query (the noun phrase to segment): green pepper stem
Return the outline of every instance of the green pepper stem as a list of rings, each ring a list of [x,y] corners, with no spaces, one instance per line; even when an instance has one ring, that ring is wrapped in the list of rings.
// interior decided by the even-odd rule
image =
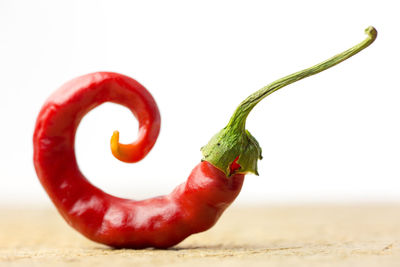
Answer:
[[[228,177],[235,173],[251,173],[258,174],[257,169],[257,161],[262,158],[262,151],[256,139],[245,129],[246,119],[251,111],[262,99],[281,88],[285,86],[325,70],[349,58],[369,46],[377,38],[377,30],[371,26],[364,30],[368,36],[365,40],[353,47],[325,61],[314,66],[292,74],[277,80],[262,88],[247,98],[238,106],[226,127],[213,136],[211,140],[201,149],[203,154],[203,159],[211,163],[225,173]],[[233,161],[235,164],[235,168],[231,168]]]
[[[228,127],[232,127],[245,132],[245,124],[248,115],[251,111],[262,99],[283,87],[295,82],[323,71],[334,66],[358,53],[373,43],[377,36],[377,30],[371,26],[364,30],[368,36],[365,40],[351,48],[341,53],[336,55],[329,59],[309,68],[296,72],[275,81],[262,88],[248,97],[238,106],[228,124]]]

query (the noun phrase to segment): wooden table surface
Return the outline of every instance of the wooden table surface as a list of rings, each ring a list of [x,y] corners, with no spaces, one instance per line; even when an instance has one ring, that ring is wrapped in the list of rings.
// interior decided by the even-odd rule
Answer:
[[[176,247],[166,250],[116,250],[87,240],[68,226],[54,209],[22,209],[0,208],[0,266],[110,266],[114,267],[121,266],[231,266],[349,266],[400,266],[400,205],[326,205],[322,205],[239,207],[230,207],[215,226],[209,231],[191,236]]]

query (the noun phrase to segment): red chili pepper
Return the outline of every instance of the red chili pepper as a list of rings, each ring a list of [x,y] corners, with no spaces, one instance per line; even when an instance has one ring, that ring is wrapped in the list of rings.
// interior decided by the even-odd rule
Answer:
[[[156,103],[148,91],[136,81],[124,75],[106,72],[94,73],[79,77],[65,84],[47,100],[38,116],[33,139],[35,168],[40,181],[60,213],[69,224],[91,240],[115,247],[136,248],[154,247],[165,248],[175,245],[191,234],[207,230],[214,225],[223,212],[237,196],[241,189],[245,173],[257,173],[257,160],[261,158],[261,149],[256,140],[245,128],[246,119],[252,108],[266,96],[287,85],[331,67],[352,56],[371,44],[376,38],[376,31],[372,26],[366,29],[368,38],[352,48],[336,56],[310,68],[284,77],[259,90],[240,104],[226,127],[216,134],[202,150],[204,158],[193,170],[186,182],[175,188],[169,195],[138,201],[119,198],[108,194],[91,184],[80,171],[75,156],[74,145],[76,130],[82,118],[92,109],[105,102],[113,102],[128,107],[139,121],[139,138],[131,144],[119,144],[119,132],[114,132],[111,141],[111,149],[114,156],[125,162],[138,162],[151,150],[158,136],[160,127],[160,116]]]

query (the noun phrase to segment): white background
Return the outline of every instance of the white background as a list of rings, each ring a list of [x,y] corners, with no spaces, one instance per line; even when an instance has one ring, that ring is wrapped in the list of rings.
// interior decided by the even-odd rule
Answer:
[[[248,175],[237,203],[307,202],[320,201],[336,202],[361,201],[400,201],[400,101],[399,70],[400,25],[398,1],[80,1],[13,1],[1,0],[0,5],[0,141],[0,205],[50,205],[50,201],[38,181],[32,164],[32,135],[36,116],[47,97],[63,83],[79,75],[97,71],[119,72],[135,78],[150,91],[158,103],[162,117],[162,130],[153,151],[139,164],[123,164],[112,157],[108,141],[114,130],[120,130],[123,143],[135,140],[137,123],[132,115],[124,107],[106,104],[91,112],[83,121],[78,131],[76,144],[78,160],[83,172],[94,184],[115,195],[139,199],[167,193],[184,180],[201,158],[200,147],[208,142],[212,135],[224,127],[235,108],[248,95],[276,79],[317,63],[365,39],[364,30],[369,25],[375,26],[380,34],[372,46],[349,60],[327,71],[287,87],[268,97],[254,109],[249,118],[247,127],[263,147],[263,160],[259,162],[260,177]]]

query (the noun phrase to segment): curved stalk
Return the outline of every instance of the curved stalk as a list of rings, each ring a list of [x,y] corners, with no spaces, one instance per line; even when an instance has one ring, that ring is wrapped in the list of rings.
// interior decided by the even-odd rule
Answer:
[[[290,84],[323,71],[340,63],[358,53],[373,43],[377,36],[377,30],[371,26],[364,30],[368,37],[360,43],[351,48],[320,63],[311,67],[286,76],[273,82],[262,88],[245,99],[238,107],[235,111],[228,124],[230,126],[238,127],[243,130],[245,129],[245,125],[246,119],[251,110],[263,99],[274,92]]]
[[[257,174],[257,162],[261,157],[261,148],[256,140],[245,128],[247,118],[252,109],[263,99],[267,96],[283,87],[300,80],[318,73],[334,66],[358,53],[373,43],[377,36],[377,32],[375,28],[371,26],[364,30],[367,35],[367,38],[355,46],[320,63],[311,67],[289,75],[275,81],[262,88],[248,97],[238,106],[226,127],[219,132],[210,140],[208,144],[201,149],[204,155],[203,160],[208,161],[223,171],[228,177],[234,173],[252,173]],[[230,167],[234,164],[235,168]]]

